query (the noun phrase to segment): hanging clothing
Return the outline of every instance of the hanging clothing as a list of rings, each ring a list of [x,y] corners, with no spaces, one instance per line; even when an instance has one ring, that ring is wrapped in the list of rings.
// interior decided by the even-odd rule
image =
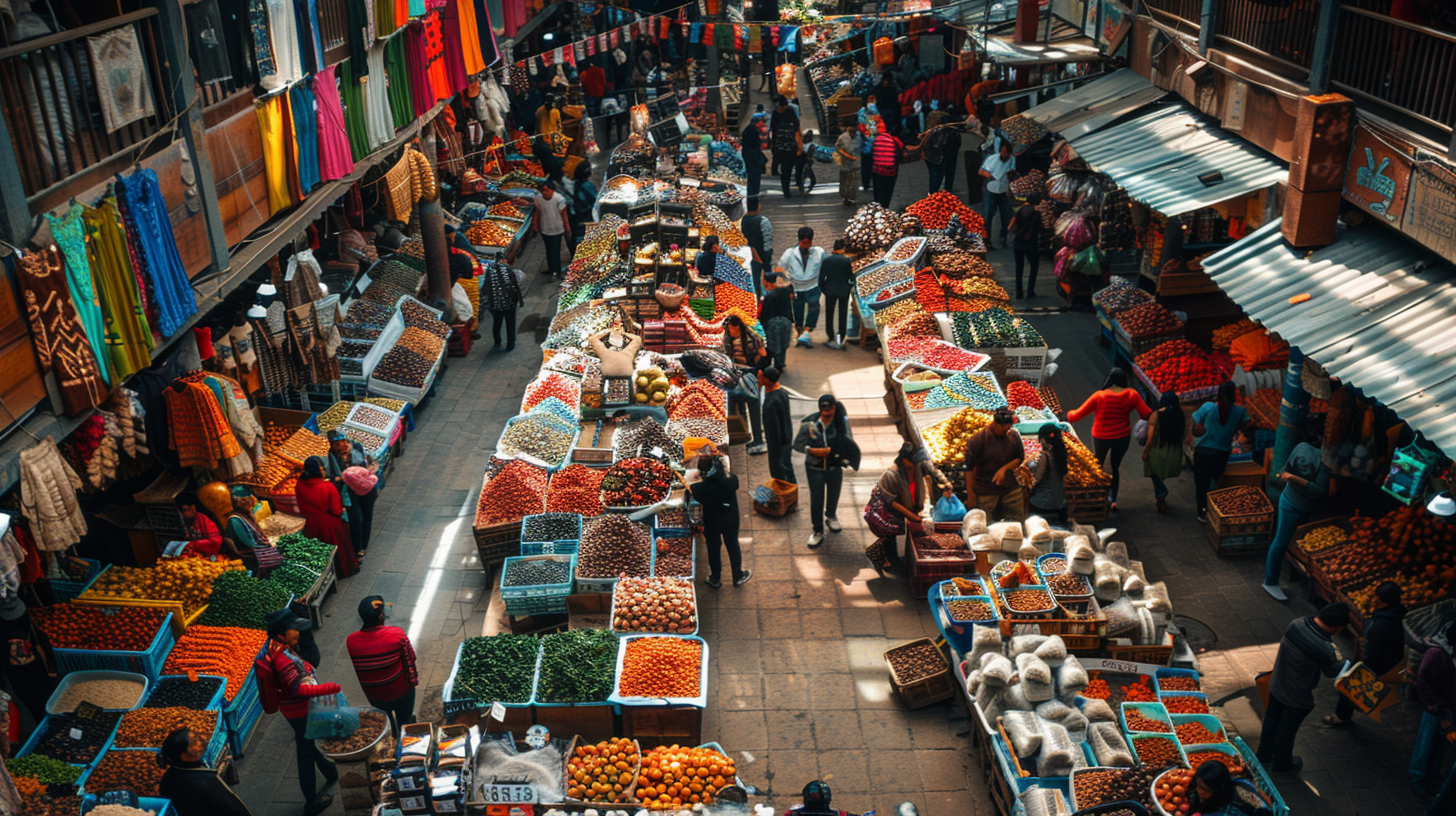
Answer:
[[[204,382],[205,374],[196,372],[176,381],[164,391],[168,422],[171,432],[170,443],[182,467],[194,466],[215,469],[241,453],[241,449],[214,393]]]
[[[284,133],[283,97],[279,95],[257,100],[255,107],[262,145],[265,168],[265,179],[271,216],[275,215],[291,207],[293,202],[287,181],[287,162]]]
[[[59,254],[52,248],[28,254],[21,258],[17,267],[17,277],[23,296],[38,359],[42,370],[55,373],[66,412],[73,416],[101,404],[108,395],[108,388],[102,380],[95,358],[75,311]]]
[[[240,453],[228,459],[221,468],[234,477],[246,475],[254,471],[253,461],[262,459],[263,430],[252,413],[246,394],[236,380],[216,373],[207,373],[201,380],[212,392],[240,448]]]
[[[347,36],[351,56],[357,58],[348,60],[355,65],[357,74],[362,76],[368,72],[367,62],[359,56],[366,54],[374,39],[374,0],[348,0],[345,4],[348,30]]]
[[[430,84],[433,96],[425,110],[433,107],[435,102],[448,98],[464,87],[463,76],[459,88],[453,88],[444,57],[445,37],[439,13],[430,13],[424,20],[424,46]]]
[[[372,2],[375,28],[375,36],[379,39],[384,39],[393,34],[397,27],[395,20],[395,6],[396,0],[365,0]]]
[[[487,67],[496,63],[501,59],[501,55],[493,27],[493,21],[486,0],[474,0],[474,5],[476,24],[475,28],[479,41],[483,62]]]
[[[407,32],[395,34],[387,43],[383,54],[387,76],[387,87],[394,132],[406,126],[417,117],[413,110],[412,94],[413,90],[413,73],[407,67],[407,43],[410,39]]]
[[[277,74],[277,67],[273,57],[272,41],[269,18],[266,0],[247,0],[248,8],[248,25],[254,60],[257,73],[264,86],[268,87],[270,79]]]
[[[90,259],[105,319],[106,331],[105,340],[112,369],[117,377],[125,379],[150,364],[155,341],[141,303],[122,228],[115,198],[108,196],[95,208],[88,208],[83,216],[87,230]]]
[[[135,221],[140,254],[145,258],[150,275],[158,311],[158,321],[154,324],[163,338],[172,337],[197,309],[195,293],[180,260],[166,202],[162,196],[156,172],[149,168],[141,168],[128,177],[118,177],[117,190],[125,199]]]
[[[294,11],[299,41],[300,59],[304,74],[314,74],[321,70],[326,64],[320,39],[321,31],[317,11],[317,0],[293,0]]]
[[[467,83],[465,60],[461,38],[461,22],[458,12],[457,0],[446,0],[445,4],[438,14],[443,40],[443,62],[451,95],[459,92],[464,89]]]
[[[359,162],[371,152],[368,129],[364,88],[360,82],[366,78],[354,76],[354,65],[362,66],[366,62],[356,57],[350,57],[339,64],[339,73],[341,102],[344,118],[344,126],[352,162]]]
[[[412,11],[410,4],[410,0],[394,0],[394,22],[396,30],[405,27],[409,22],[412,15],[424,13],[422,8],[418,11]]]
[[[331,181],[345,176],[353,172],[354,164],[342,106],[339,96],[334,66],[330,66],[315,75],[313,92],[317,107],[317,126],[320,178],[324,181]]]
[[[452,0],[456,8],[457,27],[462,53],[464,71],[469,76],[473,76],[484,71],[488,67],[481,49],[481,36],[479,32],[474,0]]]
[[[233,75],[222,16],[216,0],[198,0],[198,2],[183,7],[190,47],[190,53],[200,81],[204,83],[216,82],[231,79]]]
[[[425,14],[426,9],[425,0],[409,0],[408,5],[408,14],[412,17],[417,17]]]
[[[411,217],[414,201],[412,189],[413,179],[409,151],[404,151],[399,161],[384,175],[386,214],[389,219],[407,224]]]
[[[288,186],[289,196],[294,203],[302,203],[306,197],[306,191],[300,182],[299,147],[295,134],[296,125],[294,108],[290,93],[286,90],[281,96],[280,109],[283,123],[282,127],[285,168],[284,179]]]
[[[302,79],[303,72],[300,60],[300,47],[295,15],[292,0],[264,0],[266,4],[268,27],[271,35],[272,51],[276,73],[270,77],[264,76],[261,82],[266,89],[275,90]]]
[[[104,320],[88,259],[81,205],[73,203],[60,218],[47,212],[45,217],[51,228],[52,236],[61,253],[72,302],[104,382],[110,383],[112,378],[106,349]]]
[[[12,598],[17,596],[21,581],[21,566],[26,558],[26,551],[11,529],[7,529],[4,535],[0,537],[0,598]]]
[[[430,65],[427,54],[425,25],[420,21],[413,21],[405,31],[405,58],[409,79],[409,97],[413,118],[420,118],[434,105],[435,97],[429,74]]]
[[[79,542],[87,531],[87,523],[79,506],[76,492],[84,485],[76,472],[64,459],[52,437],[47,436],[40,443],[19,453],[19,477],[21,492],[21,509],[39,550],[50,552],[61,551]]]
[[[365,107],[366,123],[368,131],[370,152],[394,139],[395,128],[391,106],[391,92],[385,66],[385,45],[377,42],[368,50],[369,76],[361,78]]]
[[[321,183],[320,144],[318,121],[313,90],[308,83],[304,82],[290,88],[288,94],[293,115],[294,135],[297,147],[299,182],[304,197]]]

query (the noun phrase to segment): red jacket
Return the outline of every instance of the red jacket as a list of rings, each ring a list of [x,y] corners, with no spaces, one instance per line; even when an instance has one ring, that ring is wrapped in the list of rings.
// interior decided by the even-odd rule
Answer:
[[[210,518],[198,512],[186,533],[189,543],[186,549],[203,556],[215,556],[220,553],[222,542],[222,537],[217,527]]]
[[[405,630],[395,626],[375,626],[351,633],[346,639],[346,647],[366,697],[374,704],[390,703],[400,699],[418,684],[416,657]]]
[[[903,150],[903,143],[895,136],[887,132],[883,132],[875,138],[872,150],[872,172],[877,175],[886,176],[897,176]]]
[[[269,639],[266,656],[272,664],[277,681],[277,692],[280,712],[285,718],[296,719],[307,715],[309,700],[314,697],[336,694],[342,690],[340,685],[335,683],[304,683],[313,673],[313,666],[276,641]]]
[[[1135,410],[1141,418],[1146,419],[1153,413],[1135,389],[1127,388],[1117,395],[1105,389],[1092,394],[1083,405],[1066,414],[1069,421],[1078,421],[1090,413],[1095,412],[1092,435],[1095,439],[1116,440],[1130,436],[1132,431],[1129,415]]]

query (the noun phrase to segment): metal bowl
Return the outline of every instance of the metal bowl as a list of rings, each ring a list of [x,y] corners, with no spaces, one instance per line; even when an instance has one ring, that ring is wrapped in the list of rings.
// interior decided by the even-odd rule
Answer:
[[[380,709],[369,707],[361,707],[359,712],[372,711],[385,717],[385,725],[377,737],[366,746],[358,750],[344,753],[332,753],[325,750],[323,746],[324,740],[315,741],[319,751],[326,759],[336,763],[344,763],[361,761],[369,757],[380,743],[392,730],[388,714]]]

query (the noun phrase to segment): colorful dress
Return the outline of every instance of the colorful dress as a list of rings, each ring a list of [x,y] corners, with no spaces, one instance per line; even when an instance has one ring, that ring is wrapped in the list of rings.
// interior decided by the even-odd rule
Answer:
[[[135,235],[139,252],[146,264],[154,293],[154,300],[158,313],[157,328],[160,335],[165,338],[174,335],[197,309],[195,292],[180,260],[166,202],[163,198],[155,171],[145,167],[124,178],[117,178],[118,197],[124,198],[136,226]]]
[[[17,265],[17,277],[23,296],[37,355],[42,371],[55,373],[66,412],[72,416],[101,404],[110,393],[102,379],[93,353],[75,311],[59,254],[53,248],[25,255]]]
[[[83,217],[87,228],[90,259],[105,318],[106,332],[105,339],[113,372],[123,380],[149,365],[155,342],[142,302],[115,198],[107,196],[97,208],[88,208]]]
[[[62,216],[57,217],[49,213],[45,216],[51,227],[52,236],[62,255],[72,302],[95,359],[103,382],[111,382],[109,356],[106,351],[104,318],[93,281],[87,251],[81,205],[72,204]]]

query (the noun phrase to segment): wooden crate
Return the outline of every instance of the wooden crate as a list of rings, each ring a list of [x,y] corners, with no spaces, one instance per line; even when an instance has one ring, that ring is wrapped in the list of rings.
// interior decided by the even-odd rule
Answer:
[[[1079,502],[1067,501],[1066,513],[1069,520],[1078,523],[1093,525],[1100,525],[1106,522],[1109,510],[1109,503],[1104,492],[1101,499],[1085,502]]]
[[[621,716],[621,736],[639,740],[647,751],[658,745],[702,745],[702,720],[703,710],[694,706],[639,706],[623,705]]]
[[[911,682],[904,682],[898,677],[889,656],[898,651],[917,646],[930,646],[934,649],[934,643],[928,638],[920,638],[897,646],[885,652],[885,657],[893,686],[908,708],[915,709],[952,699],[956,692],[949,665],[945,660],[944,654],[937,649],[943,668],[938,672],[922,679]]]
[[[588,742],[597,742],[609,739],[620,733],[618,707],[609,704],[589,705],[535,706],[535,724],[544,726],[555,736],[565,738],[569,735],[575,735]]]
[[[751,429],[745,416],[741,414],[730,414],[727,418],[727,428],[730,445],[740,445],[751,441]]]
[[[1216,555],[1223,557],[1260,554],[1266,551],[1272,536],[1268,533],[1257,533],[1234,535],[1219,535],[1211,525],[1204,525],[1205,534]]]
[[[1166,665],[1170,662],[1173,646],[1171,635],[1165,635],[1165,643],[1159,645],[1141,646],[1107,645],[1107,649],[1110,658],[1114,660],[1145,663],[1155,665]]]
[[[502,562],[506,558],[520,555],[520,518],[498,524],[472,528],[482,568],[488,568],[494,564]]]
[[[1221,512],[1217,505],[1218,498],[1236,491],[1247,491],[1247,486],[1227,487],[1212,491],[1208,495],[1208,523],[1214,534],[1220,538],[1232,536],[1245,536],[1272,533],[1274,518],[1274,506],[1263,493],[1258,494],[1263,498],[1263,509],[1257,512],[1235,516],[1228,516]]]

